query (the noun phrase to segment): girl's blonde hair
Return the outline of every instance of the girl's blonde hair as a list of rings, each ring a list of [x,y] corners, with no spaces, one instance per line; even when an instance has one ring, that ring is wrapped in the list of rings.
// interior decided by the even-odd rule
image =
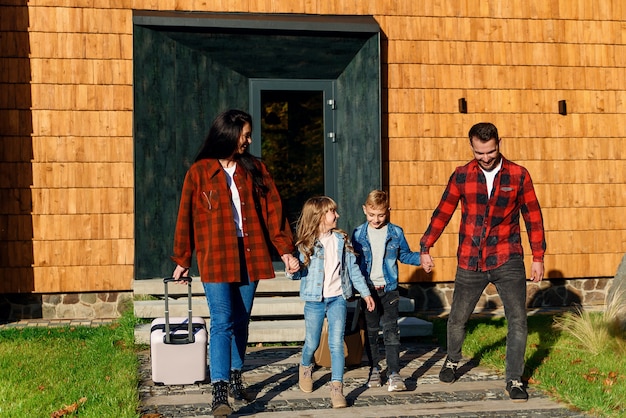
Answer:
[[[303,262],[305,266],[309,265],[311,257],[314,251],[315,243],[320,232],[319,227],[325,214],[330,210],[337,210],[337,203],[329,197],[325,196],[317,196],[308,199],[304,204],[296,226],[296,233],[297,237],[296,246],[304,258]],[[349,240],[346,232],[335,227],[331,232],[337,232],[343,235],[346,243],[346,247],[349,251],[354,252]]]

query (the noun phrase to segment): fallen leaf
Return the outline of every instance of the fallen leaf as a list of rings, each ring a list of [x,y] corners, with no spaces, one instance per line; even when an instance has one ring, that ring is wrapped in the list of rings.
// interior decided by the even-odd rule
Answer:
[[[582,363],[582,359],[578,358],[574,360],[570,363],[573,364],[577,364]]]

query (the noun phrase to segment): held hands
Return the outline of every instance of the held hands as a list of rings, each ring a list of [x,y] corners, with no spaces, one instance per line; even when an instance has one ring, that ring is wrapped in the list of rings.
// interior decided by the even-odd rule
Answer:
[[[433,269],[435,265],[433,259],[431,255],[427,253],[423,253],[421,254],[420,255],[420,262],[423,269],[426,273],[430,273]]]
[[[298,259],[291,254],[282,254],[281,258],[285,265],[285,271],[288,273],[292,274],[296,272],[300,269],[300,264]]]
[[[366,304],[367,310],[371,312],[375,309],[375,303],[373,298],[371,297],[373,296],[368,296],[363,298]]]

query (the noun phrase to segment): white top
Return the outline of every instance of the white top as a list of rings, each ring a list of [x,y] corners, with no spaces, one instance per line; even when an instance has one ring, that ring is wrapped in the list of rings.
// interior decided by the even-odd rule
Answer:
[[[370,280],[374,286],[381,286],[386,284],[385,282],[383,270],[383,261],[385,253],[385,242],[388,230],[388,226],[386,223],[384,226],[378,229],[372,227],[368,225],[367,232],[372,252],[372,263],[370,275]]]
[[[341,262],[338,258],[337,253],[338,250],[337,245],[338,240],[331,231],[317,238],[324,248],[324,270],[323,293],[323,298],[333,297],[342,295],[341,278],[340,276]]]
[[[490,199],[493,187],[494,180],[496,175],[500,170],[502,166],[502,158],[499,163],[493,170],[489,171],[487,171],[481,168],[486,178],[486,180],[488,191],[488,195]]]
[[[234,183],[233,178],[236,168],[236,164],[231,167],[225,168],[224,169],[227,175],[227,182],[231,192],[231,198],[234,221],[236,225],[237,235],[239,237],[243,237],[241,209],[241,201],[239,192],[235,182]]]

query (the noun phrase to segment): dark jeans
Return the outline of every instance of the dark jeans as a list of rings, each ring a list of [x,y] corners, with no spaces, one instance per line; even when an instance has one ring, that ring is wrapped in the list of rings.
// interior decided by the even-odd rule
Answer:
[[[507,382],[514,379],[521,380],[524,368],[524,359],[527,337],[526,286],[526,274],[522,257],[516,256],[500,267],[486,272],[472,271],[457,268],[453,298],[451,309],[447,324],[447,352],[450,359],[457,362],[462,359],[462,346],[465,338],[466,324],[484,290],[489,283],[494,283],[503,304],[508,325],[506,344],[506,369],[505,374]]]
[[[400,339],[400,335],[398,323],[399,311],[399,291],[395,290],[387,292],[371,289],[372,295],[376,305],[376,309],[369,313],[365,307],[361,310],[364,312],[367,329],[367,333],[368,343],[366,347],[370,367],[379,367],[379,351],[378,336],[381,324],[383,331],[383,337],[387,366],[387,373],[399,372],[400,368],[399,363]]]

